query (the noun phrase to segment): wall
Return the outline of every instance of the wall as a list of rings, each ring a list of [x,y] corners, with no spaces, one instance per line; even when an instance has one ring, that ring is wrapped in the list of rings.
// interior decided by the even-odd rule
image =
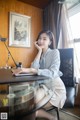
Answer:
[[[31,47],[29,48],[22,48],[12,47],[8,47],[11,52],[11,53],[14,58],[16,62],[20,62],[19,61],[23,63],[23,67],[29,67],[30,65],[30,64],[35,56],[37,51],[36,50],[34,46],[34,41],[35,41],[37,36],[40,31],[41,29],[42,31],[42,9],[37,8],[33,6],[26,4],[22,2],[20,2],[16,0],[0,0],[0,34],[3,38],[4,37],[8,39],[6,42],[7,46],[9,42],[9,12],[14,12],[24,15],[31,16]],[[3,66],[7,65],[6,64],[6,62],[8,54],[7,50],[4,45],[4,43],[0,41],[0,67]],[[14,66],[14,63],[11,57],[10,57],[9,61],[9,65],[12,66]]]

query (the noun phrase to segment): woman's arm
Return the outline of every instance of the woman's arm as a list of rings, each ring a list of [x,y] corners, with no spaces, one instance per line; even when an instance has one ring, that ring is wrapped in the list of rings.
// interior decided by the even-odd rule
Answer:
[[[34,65],[34,68],[30,68],[28,70],[28,68],[23,70],[26,72],[31,72],[35,74],[46,76],[51,77],[49,78],[54,78],[60,76],[62,76],[62,74],[59,70],[60,64],[60,55],[58,50],[54,50],[56,51],[52,51],[49,56],[46,62],[48,62],[45,64],[48,64],[49,61],[51,63],[49,67],[50,68],[44,69],[46,68],[42,69],[36,68]]]
[[[37,74],[38,72],[37,68],[38,70],[40,65],[39,64],[39,63],[42,52],[42,48],[40,48],[40,45],[39,47],[36,40],[35,45],[35,46],[38,50],[38,52],[34,60],[31,65],[31,68],[23,68],[15,69],[13,72],[13,76],[14,74],[27,73],[32,73]]]
[[[33,68],[17,68],[19,69],[14,69],[12,70],[13,74],[13,75],[23,73],[30,73],[37,74],[38,72],[38,70]]]
[[[44,68],[44,69],[40,69],[39,68],[37,69],[37,68],[21,68],[21,69],[19,69],[18,71],[15,71],[15,74],[17,72],[17,73],[22,73],[22,72],[25,72],[25,73],[34,73],[34,74],[43,75],[43,76],[47,76],[51,78],[55,78],[55,77],[62,76],[62,73],[61,72],[59,72],[59,67],[60,67],[60,55],[59,55],[59,51],[58,50],[55,50],[55,52],[51,53],[51,58],[49,58],[51,61],[50,61],[51,62],[51,65],[49,66],[49,68],[46,69]],[[47,61],[47,62],[49,62]],[[48,64],[48,63],[47,64]]]
[[[42,52],[42,48],[40,48],[40,45],[39,47],[36,40],[35,45],[35,46],[38,50],[38,52],[34,60],[31,64],[31,68],[39,69],[40,66],[39,63]]]
[[[42,48],[37,44],[37,40],[35,43],[35,47],[38,49],[38,53],[35,58],[34,60],[40,60],[40,59],[42,52]]]

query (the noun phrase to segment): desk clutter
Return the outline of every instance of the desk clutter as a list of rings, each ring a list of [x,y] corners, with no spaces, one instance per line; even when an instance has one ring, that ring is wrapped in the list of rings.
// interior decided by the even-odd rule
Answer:
[[[9,65],[8,64],[7,62],[5,66],[1,66],[0,69],[13,69],[11,68],[15,69],[18,68],[22,68],[22,62],[14,62],[16,63],[15,67],[13,67]]]

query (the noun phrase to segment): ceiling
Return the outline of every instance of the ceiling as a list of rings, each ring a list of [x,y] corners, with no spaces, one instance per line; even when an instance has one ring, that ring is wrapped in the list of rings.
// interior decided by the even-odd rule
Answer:
[[[48,5],[51,0],[17,0],[25,3],[26,3],[39,8],[43,9]],[[68,10],[69,9],[73,7],[80,2],[80,0],[59,0],[60,4],[62,3],[66,3],[67,5]]]
[[[29,4],[42,9],[46,7],[49,3],[51,0],[17,0],[28,4]]]

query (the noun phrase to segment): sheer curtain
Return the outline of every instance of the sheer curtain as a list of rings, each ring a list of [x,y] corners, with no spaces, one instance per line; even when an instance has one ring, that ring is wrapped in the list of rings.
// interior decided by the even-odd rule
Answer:
[[[58,44],[58,48],[73,48],[74,50],[74,73],[77,78],[79,77],[79,70],[77,58],[76,52],[74,48],[75,47],[74,44],[74,37],[73,37],[70,25],[68,13],[67,9],[66,4],[63,4],[61,16],[61,28],[59,40]]]
[[[61,26],[59,39],[58,44],[58,48],[66,48],[73,47],[73,44],[71,44],[71,39],[73,39],[71,32],[71,28],[70,27],[68,14],[66,4],[64,4],[62,5],[61,18]]]

